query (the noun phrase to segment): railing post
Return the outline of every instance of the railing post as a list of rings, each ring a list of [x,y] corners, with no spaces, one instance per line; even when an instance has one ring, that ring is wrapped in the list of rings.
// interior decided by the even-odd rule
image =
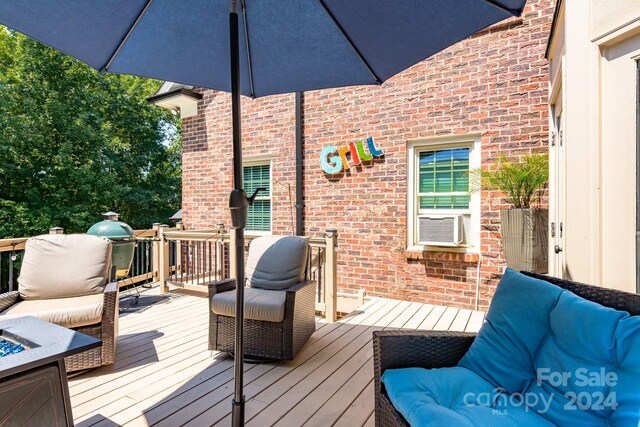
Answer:
[[[155,280],[159,280],[160,272],[160,260],[159,256],[160,252],[160,242],[158,239],[160,232],[160,223],[153,223],[152,228],[154,232],[152,243],[152,270],[153,276]]]
[[[169,243],[165,240],[164,235],[165,229],[169,227],[164,224],[158,226],[159,250],[159,275],[158,279],[160,284],[160,292],[164,294],[168,291],[167,280],[170,274],[169,269]]]
[[[64,234],[64,229],[61,227],[53,227],[49,229],[49,234]]]
[[[215,261],[216,271],[214,271],[215,276],[215,280],[221,280],[225,279],[224,274],[224,243],[222,239],[222,235],[224,234],[224,225],[225,224],[221,223],[216,224],[217,229],[220,234],[219,238],[215,242],[215,249],[216,259]]]
[[[337,230],[333,229],[327,229],[325,234],[326,248],[325,281],[324,298],[325,296],[325,315],[326,321],[331,323],[337,321],[337,236],[338,238]]]
[[[364,305],[366,293],[365,289],[359,289],[357,293],[358,306],[360,306]]]
[[[230,231],[229,254],[229,264],[230,262],[229,270],[229,274],[230,278],[236,279],[236,265],[237,261],[236,254],[236,229],[231,228]]]
[[[181,271],[182,267],[182,249],[181,240],[177,240],[174,242],[175,246],[175,275],[177,278]],[[176,223],[176,230],[184,230],[184,225],[181,220]]]

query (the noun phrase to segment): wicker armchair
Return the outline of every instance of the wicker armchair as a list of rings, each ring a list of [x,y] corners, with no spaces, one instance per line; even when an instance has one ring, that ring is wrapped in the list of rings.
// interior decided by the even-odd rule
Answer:
[[[382,373],[387,369],[412,367],[435,368],[456,366],[474,341],[475,334],[467,333],[440,331],[376,331],[373,338],[374,361],[375,409],[376,426],[405,426],[409,425],[402,415],[396,411],[388,397],[381,381]],[[581,297],[611,308],[628,312],[632,315],[640,315],[640,295],[588,285],[580,283],[527,272],[522,272],[528,276],[547,281],[572,292]]]
[[[304,239],[297,237],[261,237],[251,242],[246,268],[247,282],[250,286],[245,289],[245,316],[244,343],[245,359],[254,361],[269,360],[292,360],[315,330],[315,289],[314,282],[305,280],[308,249],[308,244]],[[235,338],[235,298],[236,282],[234,278],[209,284],[209,306],[210,310],[209,349],[233,353]]]
[[[109,240],[93,236],[81,235],[44,235],[28,239],[26,243],[18,290],[0,294],[0,320],[29,315],[66,327],[102,340],[102,346],[64,359],[66,371],[70,372],[92,368],[114,363],[115,359],[118,324],[118,282],[107,282],[111,274],[111,244]]]

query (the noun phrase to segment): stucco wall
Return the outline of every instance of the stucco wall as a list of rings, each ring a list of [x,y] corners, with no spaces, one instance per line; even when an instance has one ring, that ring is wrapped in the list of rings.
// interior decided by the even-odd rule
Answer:
[[[602,280],[604,284],[632,292],[636,290],[636,164],[636,62],[634,58],[640,55],[640,35],[603,49],[601,90],[602,96],[602,137],[601,146],[602,168],[602,241],[603,273]]]
[[[637,23],[640,16],[640,3],[633,1],[565,0],[557,21],[549,56],[552,70],[561,64],[563,69],[551,75],[550,100],[554,105],[554,94],[560,93],[563,97],[564,137],[566,153],[564,167],[566,178],[565,182],[551,182],[551,194],[559,186],[564,195],[563,203],[566,208],[564,216],[565,232],[561,265],[558,274],[576,280],[632,292],[636,290],[636,60],[640,53],[640,40]],[[554,77],[560,72],[565,73],[560,80]]]
[[[633,0],[590,0],[590,32],[591,40],[596,39],[639,18],[640,16],[640,2]],[[587,2],[583,0],[579,0],[583,3]]]

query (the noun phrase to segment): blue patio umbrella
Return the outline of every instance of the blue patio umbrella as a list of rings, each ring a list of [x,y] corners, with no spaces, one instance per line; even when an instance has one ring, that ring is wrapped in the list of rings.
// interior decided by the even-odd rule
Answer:
[[[235,387],[233,403],[233,426],[242,425],[244,420],[244,399],[242,388],[243,333],[244,231],[248,207],[253,199],[246,196],[242,183],[240,94],[256,97],[274,94],[355,85],[378,85],[399,72],[464,38],[498,21],[521,14],[527,0],[158,0],[3,0],[0,4],[0,23],[75,57],[99,71],[142,76],[232,92],[233,164],[234,187],[230,197],[232,227],[236,229],[237,267],[237,294],[235,360]]]

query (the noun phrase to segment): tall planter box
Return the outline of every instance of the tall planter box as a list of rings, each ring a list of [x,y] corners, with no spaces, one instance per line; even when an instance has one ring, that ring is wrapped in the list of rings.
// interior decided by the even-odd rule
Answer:
[[[548,267],[548,209],[539,209],[528,208],[524,209],[510,209],[501,211],[501,230],[503,246],[503,251],[508,267],[518,271],[522,270],[539,273],[547,273]]]

